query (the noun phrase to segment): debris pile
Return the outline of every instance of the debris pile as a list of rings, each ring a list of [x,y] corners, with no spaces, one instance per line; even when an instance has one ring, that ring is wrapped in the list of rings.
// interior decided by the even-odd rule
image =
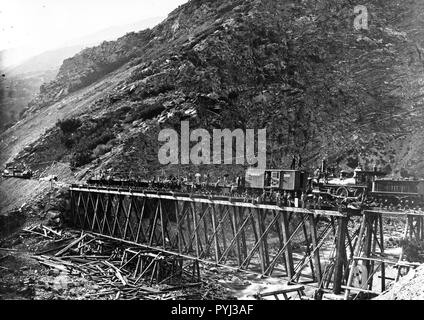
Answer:
[[[106,239],[94,234],[69,230],[60,230],[53,227],[37,224],[24,229],[20,236],[24,243],[26,238],[38,239],[37,243],[34,247],[36,251],[29,256],[40,265],[49,269],[48,275],[54,275],[54,280],[40,285],[45,286],[52,282],[50,289],[57,292],[62,292],[70,287],[75,287],[82,278],[82,285],[87,285],[87,290],[79,292],[79,298],[90,299],[154,300],[189,299],[226,299],[231,298],[226,290],[213,281],[201,281],[201,267],[197,261],[138,247],[132,247],[113,240]]]
[[[421,266],[413,270],[412,267],[409,272],[406,276],[402,277],[400,281],[394,284],[390,289],[378,296],[375,300],[424,300],[424,289],[423,285],[424,281],[424,266]]]

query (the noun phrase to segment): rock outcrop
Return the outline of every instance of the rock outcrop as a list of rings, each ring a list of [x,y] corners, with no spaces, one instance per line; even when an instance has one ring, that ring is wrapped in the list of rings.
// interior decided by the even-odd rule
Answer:
[[[388,290],[373,300],[424,300],[424,289],[423,285],[424,279],[424,265],[416,269],[411,270],[407,275],[400,279],[400,281],[396,283]]]

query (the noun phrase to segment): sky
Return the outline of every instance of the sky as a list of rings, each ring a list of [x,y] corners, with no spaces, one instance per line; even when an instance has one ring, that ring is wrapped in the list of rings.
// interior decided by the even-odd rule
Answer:
[[[0,51],[5,49],[20,48],[27,55],[31,55],[55,48],[63,47],[74,39],[88,35],[112,26],[124,25],[154,17],[166,17],[169,13],[188,0],[0,0]]]

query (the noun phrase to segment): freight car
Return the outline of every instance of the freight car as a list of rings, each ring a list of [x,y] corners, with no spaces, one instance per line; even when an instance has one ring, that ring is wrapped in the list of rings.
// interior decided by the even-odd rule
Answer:
[[[247,169],[245,176],[245,183],[243,187],[248,190],[282,191],[289,192],[300,196],[301,193],[307,190],[308,186],[308,174],[306,171],[296,170],[272,169]]]
[[[381,179],[377,179],[372,182],[371,190],[367,196],[367,201],[372,203],[377,206],[392,209],[416,209],[424,207],[424,180],[407,180]]]

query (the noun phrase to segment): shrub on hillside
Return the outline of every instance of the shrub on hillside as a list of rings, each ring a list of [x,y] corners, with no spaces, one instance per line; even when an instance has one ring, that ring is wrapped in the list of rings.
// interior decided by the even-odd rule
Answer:
[[[165,108],[162,104],[158,103],[151,105],[141,105],[140,107],[132,109],[130,112],[128,112],[124,121],[126,123],[130,123],[134,121],[142,119],[145,120],[151,119],[161,114],[165,109]]]
[[[57,125],[59,126],[63,133],[68,134],[74,133],[81,125],[82,124],[80,120],[75,118],[71,118],[61,121],[59,121]]]
[[[108,144],[109,145],[99,144],[93,151],[93,155],[96,159],[97,158],[105,154],[111,150],[113,148]]]
[[[92,161],[91,153],[87,151],[77,151],[72,157],[71,162],[71,166],[74,167],[80,167],[89,163]]]

